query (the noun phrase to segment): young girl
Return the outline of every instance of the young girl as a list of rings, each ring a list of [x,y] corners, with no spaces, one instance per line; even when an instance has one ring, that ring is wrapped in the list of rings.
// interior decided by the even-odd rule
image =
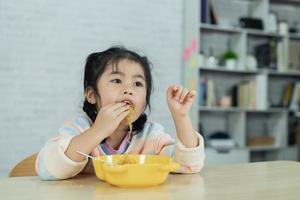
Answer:
[[[200,134],[193,130],[190,118],[188,114],[195,97],[195,90],[191,91],[180,86],[170,85],[167,90],[167,98],[168,106],[175,124],[177,136],[176,142],[165,132],[162,126],[156,123],[147,121],[147,116],[144,112],[148,105],[150,109],[150,97],[152,89],[152,80],[149,63],[148,59],[122,47],[113,47],[102,52],[94,53],[88,56],[85,67],[84,84],[85,99],[83,109],[84,115],[74,120],[68,121],[59,129],[59,136],[49,141],[39,153],[36,163],[36,169],[38,174],[42,179],[47,180],[67,179],[76,175],[85,169],[88,163],[88,159],[77,152],[78,151],[94,156],[129,153],[130,154],[146,154],[167,155],[173,157],[181,166],[177,173],[195,173],[200,171],[204,163],[204,142]],[[132,130],[129,129],[128,122],[130,116],[132,122]]]

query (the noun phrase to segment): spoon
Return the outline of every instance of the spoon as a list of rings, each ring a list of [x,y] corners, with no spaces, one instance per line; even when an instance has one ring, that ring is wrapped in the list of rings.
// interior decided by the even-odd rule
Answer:
[[[76,152],[88,158],[95,159],[95,160],[99,160],[100,162],[104,162],[112,166],[118,166],[118,164],[113,163],[113,160],[111,155],[106,156],[107,158],[106,162],[98,159],[100,158],[98,157],[94,157],[82,152],[77,150]]]

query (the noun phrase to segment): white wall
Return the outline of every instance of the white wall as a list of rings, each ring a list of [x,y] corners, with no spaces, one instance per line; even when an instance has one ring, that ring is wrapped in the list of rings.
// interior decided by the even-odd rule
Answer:
[[[48,139],[56,134],[57,130],[64,120],[74,117],[80,111],[83,100],[82,82],[83,78],[83,70],[86,56],[93,51],[101,51],[113,45],[120,44],[137,51],[149,57],[153,64],[153,72],[155,84],[155,91],[152,97],[152,108],[151,119],[162,123],[168,132],[174,133],[173,123],[166,104],[165,91],[168,84],[174,82],[179,83],[181,71],[182,33],[182,0],[104,0],[76,1],[70,0],[64,1],[54,0],[50,1],[42,0],[38,1],[32,0],[23,1],[11,0],[1,0],[0,5],[0,126],[0,176],[6,176],[8,172],[15,163],[33,152],[37,152]]]

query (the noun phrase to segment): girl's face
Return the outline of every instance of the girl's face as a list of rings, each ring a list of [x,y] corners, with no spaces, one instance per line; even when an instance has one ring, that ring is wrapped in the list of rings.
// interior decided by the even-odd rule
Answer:
[[[122,102],[126,102],[131,104],[134,108],[134,112],[133,121],[137,120],[139,116],[143,113],[146,105],[146,90],[147,86],[143,69],[141,65],[133,61],[126,59],[122,59],[117,63],[117,67],[110,65],[107,66],[105,70],[101,76],[97,81],[98,95],[99,93],[101,101],[100,103],[100,107],[103,107],[109,104]]]

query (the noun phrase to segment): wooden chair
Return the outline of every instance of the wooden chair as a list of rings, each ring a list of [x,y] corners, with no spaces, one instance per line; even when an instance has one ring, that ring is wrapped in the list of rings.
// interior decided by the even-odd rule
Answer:
[[[26,158],[17,164],[11,171],[9,175],[9,177],[27,176],[37,176],[37,174],[35,168],[35,163],[38,153],[36,153]],[[90,169],[87,167],[86,166],[84,170],[80,172],[81,175],[85,175],[94,174],[94,173],[93,169]]]
[[[35,164],[36,158],[38,154],[39,153],[36,153],[26,158],[17,164],[11,171],[9,175],[9,177],[27,176],[37,176],[37,174],[35,170]]]

